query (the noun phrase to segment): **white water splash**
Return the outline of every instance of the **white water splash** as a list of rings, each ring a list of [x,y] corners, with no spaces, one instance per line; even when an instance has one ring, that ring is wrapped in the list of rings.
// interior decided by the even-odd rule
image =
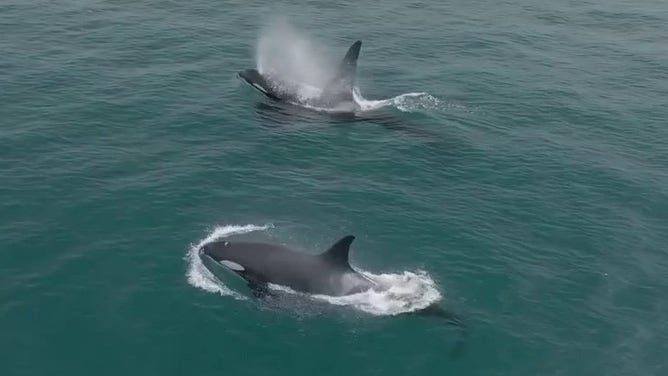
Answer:
[[[410,112],[434,110],[441,110],[446,107],[439,99],[425,92],[408,93],[402,94],[392,98],[377,100],[372,100],[364,98],[359,92],[357,86],[353,90],[353,102],[343,102],[333,107],[322,107],[310,104],[309,101],[317,97],[322,90],[306,85],[299,85],[304,90],[298,96],[298,101],[290,103],[319,112],[334,113],[350,113],[361,114],[365,112],[374,111],[382,108],[389,107],[395,108],[403,112]]]
[[[241,294],[232,290],[225,285],[209,271],[203,263],[198,253],[198,251],[203,245],[231,235],[247,233],[255,231],[262,231],[274,227],[271,225],[259,226],[250,224],[243,226],[229,225],[216,227],[209,235],[198,243],[191,245],[186,256],[188,267],[186,275],[189,284],[196,287],[212,293],[217,293],[223,296],[230,296],[242,300],[247,298]]]
[[[435,281],[424,271],[413,272],[405,271],[399,274],[395,273],[375,274],[364,271],[359,272],[378,284],[378,288],[354,294],[344,296],[312,295],[300,293],[288,287],[269,283],[269,288],[275,291],[291,294],[303,295],[313,299],[340,306],[349,306],[368,313],[379,316],[395,315],[422,310],[440,301],[443,297],[436,287]]]
[[[394,315],[422,310],[441,300],[442,296],[436,287],[435,283],[427,273],[423,271],[413,272],[405,271],[400,274],[391,273],[378,275],[367,272],[361,272],[366,276],[379,284],[380,288],[372,289],[356,294],[338,297],[322,295],[313,295],[315,299],[322,300],[334,305],[351,306],[362,311],[375,315]]]
[[[371,100],[364,98],[357,87],[353,91],[353,98],[362,111],[371,111],[386,107],[393,107],[403,112],[411,112],[423,110],[439,110],[443,108],[443,105],[439,99],[425,92],[405,93],[392,98],[377,100]]]
[[[375,315],[394,315],[417,311],[424,309],[441,300],[442,296],[432,278],[425,271],[395,273],[375,274],[364,271],[358,271],[368,278],[376,282],[378,288],[351,295],[337,297],[324,295],[311,295],[297,292],[287,287],[273,284],[268,284],[271,289],[279,292],[300,295],[306,298],[321,301],[340,306],[348,306]],[[202,262],[198,253],[198,249],[205,244],[230,235],[247,233],[255,231],[263,231],[273,227],[272,225],[259,226],[253,225],[237,226],[229,225],[215,228],[214,231],[196,245],[191,246],[187,255],[188,265],[187,277],[190,284],[209,292],[240,299],[247,299],[241,293],[233,290],[228,287],[211,273]]]

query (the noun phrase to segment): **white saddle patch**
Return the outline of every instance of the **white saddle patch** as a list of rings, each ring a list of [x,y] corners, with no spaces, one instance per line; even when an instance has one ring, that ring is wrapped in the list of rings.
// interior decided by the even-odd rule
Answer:
[[[219,263],[224,266],[232,270],[237,271],[243,271],[246,269],[241,265],[232,261],[226,260],[221,260]]]

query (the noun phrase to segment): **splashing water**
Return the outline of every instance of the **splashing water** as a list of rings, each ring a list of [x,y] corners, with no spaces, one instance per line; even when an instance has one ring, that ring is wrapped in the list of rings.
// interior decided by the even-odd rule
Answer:
[[[364,312],[379,316],[390,316],[422,310],[440,301],[442,296],[436,287],[435,283],[425,271],[412,272],[406,271],[400,274],[393,273],[377,274],[357,270],[361,273],[378,284],[379,289],[371,289],[360,293],[342,296],[334,296],[315,294],[311,295],[298,292],[288,287],[269,283],[269,288],[279,292],[298,295],[304,295],[316,300],[339,306],[349,306]]]
[[[403,112],[411,112],[423,110],[439,110],[443,108],[441,101],[437,98],[425,92],[407,93],[391,98],[379,100],[370,100],[363,97],[356,86],[353,91],[353,97],[355,101],[359,106],[362,111],[371,111],[386,107],[393,107]]]
[[[195,245],[191,245],[186,256],[188,263],[188,269],[186,274],[188,282],[193,286],[204,290],[208,292],[217,293],[224,296],[231,296],[237,299],[247,299],[243,295],[230,289],[219,280],[206,267],[199,256],[198,251],[203,245],[231,235],[249,233],[249,232],[266,230],[273,227],[273,225],[258,226],[254,225],[237,226],[233,225],[216,227],[208,236]]]
[[[273,290],[285,293],[302,295],[308,298],[340,306],[348,306],[375,315],[394,315],[422,310],[441,300],[442,296],[431,277],[424,271],[413,272],[407,271],[400,273],[375,274],[364,271],[358,271],[378,284],[379,288],[351,295],[338,297],[323,295],[312,295],[300,293],[284,286],[269,284],[269,287]],[[230,225],[215,228],[213,232],[197,244],[190,247],[187,256],[188,265],[187,278],[191,285],[209,292],[231,297],[242,300],[247,298],[240,293],[229,288],[211,273],[202,262],[198,254],[198,249],[205,244],[227,236],[266,230],[273,227],[273,225],[258,226],[254,225],[237,226]]]
[[[440,301],[442,296],[436,287],[435,283],[426,272],[420,270],[416,273],[405,271],[400,274],[374,274],[364,271],[361,273],[379,284],[381,288],[377,290],[373,289],[356,294],[338,297],[322,295],[313,295],[314,299],[322,300],[335,305],[351,306],[362,311],[375,315],[394,315],[422,310]]]

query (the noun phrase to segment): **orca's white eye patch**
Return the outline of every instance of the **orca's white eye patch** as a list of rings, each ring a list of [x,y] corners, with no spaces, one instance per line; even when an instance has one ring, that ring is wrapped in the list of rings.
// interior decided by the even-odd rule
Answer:
[[[232,261],[226,260],[222,260],[221,259],[220,264],[232,270],[241,272],[245,270],[245,268],[241,265]]]

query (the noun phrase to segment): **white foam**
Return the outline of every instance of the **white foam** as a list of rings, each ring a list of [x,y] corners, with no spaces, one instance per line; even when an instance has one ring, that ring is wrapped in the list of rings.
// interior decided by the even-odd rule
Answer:
[[[376,275],[368,272],[361,272],[379,285],[379,289],[372,289],[356,294],[338,297],[322,295],[313,295],[314,299],[322,300],[335,305],[350,306],[365,312],[376,315],[394,315],[417,311],[424,309],[441,300],[442,296],[432,278],[424,271],[413,272],[405,271],[403,273],[397,274],[392,273]]]
[[[313,295],[299,293],[288,287],[269,283],[269,288],[278,292],[303,295],[310,298],[340,306],[348,306],[371,314],[380,316],[395,315],[422,310],[440,301],[442,296],[432,278],[424,271],[413,272],[405,271],[399,274],[391,273],[375,275],[369,272],[363,271],[364,276],[376,282],[379,286],[375,289],[371,289],[360,293],[343,296]]]
[[[203,245],[227,236],[265,230],[274,226],[271,225],[259,226],[250,224],[243,226],[228,225],[216,227],[209,235],[198,243],[191,245],[186,256],[188,267],[186,275],[189,284],[193,286],[212,293],[217,293],[223,296],[231,296],[237,299],[247,299],[241,294],[232,290],[225,285],[212,273],[207,269],[198,255],[198,251]]]
[[[423,110],[436,110],[444,108],[442,102],[437,98],[425,92],[414,92],[402,94],[392,98],[377,100],[370,100],[363,97],[356,86],[353,90],[353,98],[362,111],[370,111],[379,109],[385,107],[393,107],[403,112],[411,112]]]

